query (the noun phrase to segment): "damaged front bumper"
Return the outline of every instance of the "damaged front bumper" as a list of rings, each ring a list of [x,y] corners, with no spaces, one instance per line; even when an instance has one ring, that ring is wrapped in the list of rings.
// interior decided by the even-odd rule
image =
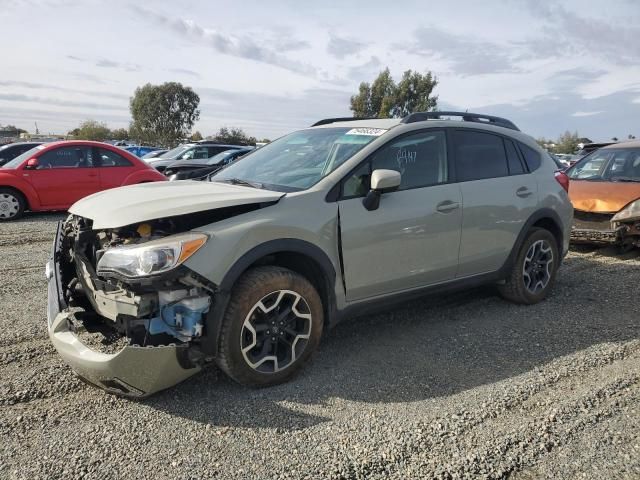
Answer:
[[[640,231],[633,222],[616,222],[612,221],[615,214],[586,212],[576,210],[574,213],[574,220],[571,231],[571,243],[587,243],[617,245],[635,245],[640,244]]]
[[[78,330],[77,323],[73,321],[77,311],[67,305],[63,293],[63,285],[61,273],[62,239],[62,222],[57,229],[52,255],[46,267],[46,273],[48,281],[48,296],[47,315],[49,336],[54,346],[64,360],[82,379],[107,391],[130,397],[145,397],[174,385],[190,377],[200,371],[200,366],[190,361],[187,344],[174,344],[158,346],[147,346],[127,345],[117,353],[109,354],[95,351],[82,343],[77,334]]]

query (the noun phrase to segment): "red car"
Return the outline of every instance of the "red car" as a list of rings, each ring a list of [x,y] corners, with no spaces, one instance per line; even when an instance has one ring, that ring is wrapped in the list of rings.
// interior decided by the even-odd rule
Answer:
[[[126,151],[105,143],[89,141],[65,141],[42,144],[18,156],[0,168],[0,222],[19,218],[25,210],[36,211],[66,210],[79,199],[102,190],[127,185],[158,181],[166,181],[167,178],[145,162]]]

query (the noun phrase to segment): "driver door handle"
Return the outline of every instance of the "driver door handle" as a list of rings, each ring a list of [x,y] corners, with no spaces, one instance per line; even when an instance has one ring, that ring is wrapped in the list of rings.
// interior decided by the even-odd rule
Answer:
[[[458,202],[454,202],[449,200],[441,202],[436,206],[436,210],[441,213],[448,213],[459,208],[460,204]]]

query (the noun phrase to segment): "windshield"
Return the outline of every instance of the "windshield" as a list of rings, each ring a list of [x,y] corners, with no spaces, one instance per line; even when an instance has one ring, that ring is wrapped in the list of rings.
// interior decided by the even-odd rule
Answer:
[[[616,148],[614,149],[603,149],[597,150],[585,157],[569,170],[568,174],[569,178],[577,180],[624,182],[625,181],[640,182],[640,149],[626,149]]]
[[[226,167],[211,177],[211,181],[241,180],[261,185],[265,188],[287,191],[295,191],[307,189],[329,174],[366,145],[385,132],[385,129],[353,128],[318,128],[295,132],[268,144]]]
[[[177,158],[183,153],[192,148],[193,148],[193,145],[181,145],[177,147],[166,152],[162,154],[155,158],[170,159]]]
[[[39,151],[46,147],[43,145],[39,145],[31,149],[16,157],[1,167],[0,168],[12,169],[16,168],[22,164],[26,160],[30,158],[35,155]]]

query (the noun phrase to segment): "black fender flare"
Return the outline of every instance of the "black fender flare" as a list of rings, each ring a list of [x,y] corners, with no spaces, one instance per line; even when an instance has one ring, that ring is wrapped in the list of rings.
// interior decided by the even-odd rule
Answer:
[[[507,259],[498,272],[499,276],[503,278],[506,278],[511,270],[522,245],[524,242],[527,235],[535,223],[544,219],[549,219],[554,222],[559,231],[562,232],[562,222],[557,212],[550,208],[543,208],[534,212],[527,220],[521,229],[509,255]],[[558,249],[560,253],[561,261],[563,256],[562,247],[563,249],[562,239],[558,239],[559,241]]]
[[[320,267],[324,275],[324,280],[327,299],[329,303],[325,309],[329,318],[325,318],[325,322],[330,325],[337,309],[335,294],[336,271],[327,253],[316,245],[304,240],[292,238],[286,238],[268,241],[254,247],[243,255],[233,264],[217,287],[212,307],[207,315],[206,321],[207,335],[202,338],[203,353],[208,357],[215,357],[217,353],[218,336],[222,319],[228,303],[233,285],[247,269],[257,261],[269,255],[287,252],[302,254],[315,261]]]

